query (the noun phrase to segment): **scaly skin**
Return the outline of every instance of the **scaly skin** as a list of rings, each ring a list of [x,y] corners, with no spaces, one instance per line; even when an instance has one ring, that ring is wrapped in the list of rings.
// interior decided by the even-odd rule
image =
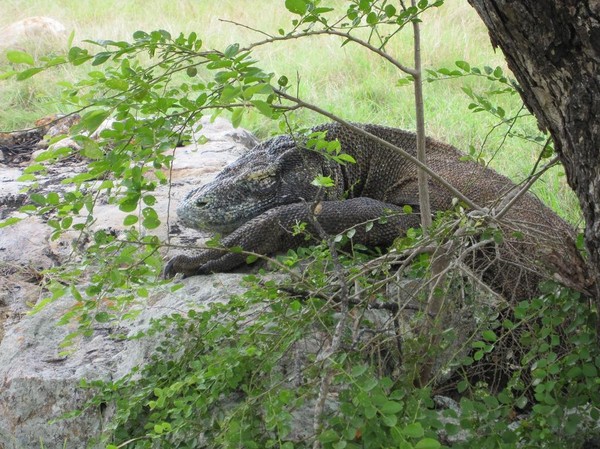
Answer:
[[[190,192],[178,208],[178,215],[185,225],[194,228],[230,234],[222,241],[224,248],[240,246],[245,250],[263,254],[270,254],[299,246],[304,242],[303,237],[293,236],[290,231],[297,222],[306,222],[312,235],[318,235],[312,223],[310,203],[319,200],[318,213],[315,217],[327,233],[335,235],[360,223],[379,218],[386,210],[398,213],[385,224],[376,223],[370,232],[357,232],[353,240],[371,246],[386,246],[410,227],[419,226],[418,214],[405,215],[400,212],[405,204],[418,208],[417,168],[396,151],[378,144],[340,124],[332,123],[316,127],[313,131],[327,131],[327,140],[339,140],[342,151],[354,157],[357,163],[341,165],[328,159],[318,152],[302,149],[302,143],[289,136],[280,136],[262,143],[223,170],[212,182]],[[520,198],[504,218],[505,242],[496,250],[478,252],[475,263],[483,279],[504,296],[521,298],[535,294],[540,275],[552,275],[583,292],[590,281],[585,279],[585,264],[576,249],[571,227],[530,193]],[[463,154],[450,145],[427,139],[427,163],[430,168],[482,207],[494,208],[501,198],[516,187],[509,179],[492,170],[471,161],[462,160]],[[164,270],[167,277],[182,272],[187,276],[230,270],[245,263],[245,255],[207,249],[196,256],[179,255],[173,258]],[[416,155],[416,136],[410,132],[374,125],[360,125],[364,130]],[[430,180],[430,198],[433,211],[449,210],[453,205],[453,195],[435,181]],[[322,190],[310,183],[318,176],[330,176],[335,182],[335,187]],[[515,240],[512,230],[517,230],[525,236]]]

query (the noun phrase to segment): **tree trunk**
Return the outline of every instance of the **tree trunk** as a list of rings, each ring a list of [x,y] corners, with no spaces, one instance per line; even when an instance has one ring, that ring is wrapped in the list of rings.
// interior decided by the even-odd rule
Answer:
[[[600,305],[600,0],[468,0],[482,18],[488,28],[493,46],[502,48],[509,65],[522,89],[521,94],[525,103],[538,120],[541,126],[549,131],[554,140],[557,153],[565,168],[568,182],[578,196],[585,220],[585,242],[590,254],[590,274],[596,278],[596,302]]]

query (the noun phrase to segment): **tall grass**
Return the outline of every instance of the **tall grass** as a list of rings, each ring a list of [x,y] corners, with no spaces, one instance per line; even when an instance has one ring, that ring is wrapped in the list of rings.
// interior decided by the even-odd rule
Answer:
[[[165,29],[173,33],[196,31],[203,40],[206,48],[221,48],[233,42],[245,44],[262,38],[257,32],[220,21],[227,19],[275,34],[278,28],[289,29],[292,16],[286,12],[282,0],[222,0],[218,1],[174,0],[167,2],[163,0],[97,0],[93,2],[70,0],[3,0],[3,14],[0,18],[0,27],[28,16],[40,15],[54,17],[75,33],[75,43],[81,46],[84,39],[128,39],[135,30]],[[376,56],[351,45],[341,46],[341,40],[329,37],[319,37],[308,40],[285,42],[258,49],[256,53],[262,67],[279,75],[284,74],[298,84],[301,97],[351,121],[372,122],[410,129],[414,128],[414,103],[411,86],[397,87],[396,82],[402,75]],[[502,55],[491,48],[486,28],[465,0],[447,0],[445,5],[427,14],[422,25],[423,59],[425,66],[430,68],[453,67],[455,60],[466,60],[473,66],[500,66],[507,71]],[[472,114],[467,107],[470,101],[460,88],[466,82],[474,91],[484,91],[490,88],[489,82],[479,79],[461,79],[431,83],[425,86],[426,115],[428,134],[463,149],[473,146],[479,150],[490,129],[497,121],[483,113]],[[13,129],[27,125],[36,118],[63,107],[52,98],[57,98],[60,90],[55,83],[62,79],[78,79],[89,69],[84,66],[45,73],[26,82],[0,81],[0,100],[4,106],[0,112],[0,130]],[[504,136],[501,128],[488,137],[482,154],[498,170],[517,181],[526,177],[537,157],[540,148],[518,139],[508,139],[497,152]],[[553,169],[533,188],[539,197],[572,223],[579,222],[580,213],[574,196],[567,186],[561,169]],[[412,39],[409,28],[387,47],[392,55],[409,65],[412,58]],[[276,130],[274,124],[256,115],[250,115],[243,124],[263,138]],[[504,98],[502,105],[508,114],[516,112],[520,105],[519,98]],[[298,119],[308,124],[322,122],[322,118],[308,112],[299,112]],[[535,120],[530,120],[521,126],[524,133],[536,132]],[[342,0],[330,0],[335,5],[344,5]]]

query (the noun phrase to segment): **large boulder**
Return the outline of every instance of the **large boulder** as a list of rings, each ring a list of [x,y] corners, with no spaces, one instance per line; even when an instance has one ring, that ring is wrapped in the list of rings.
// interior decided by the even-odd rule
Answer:
[[[32,306],[47,295],[39,284],[41,270],[60,264],[69,256],[69,235],[56,241],[50,241],[51,232],[43,217],[28,217],[12,226],[0,230],[0,365],[0,449],[53,448],[82,449],[101,427],[105,418],[100,410],[89,411],[74,419],[51,422],[63,414],[78,408],[87,400],[86,391],[77,388],[81,379],[117,379],[146,361],[155,344],[150,339],[134,340],[119,340],[111,337],[116,330],[109,326],[97,328],[91,337],[79,339],[68,356],[61,355],[60,343],[73,329],[73,325],[57,326],[57,321],[73,303],[73,298],[64,297],[50,304],[37,313],[29,315]],[[157,208],[162,224],[156,233],[163,238],[167,237],[167,211],[173,227],[176,204],[188,190],[210,180],[228,163],[255,144],[255,139],[246,131],[233,128],[226,120],[218,119],[214,122],[203,122],[202,134],[209,140],[205,145],[191,145],[176,149],[171,188],[160,186],[154,194],[157,199]],[[172,294],[168,288],[152,292],[142,313],[134,320],[122,323],[118,333],[133,334],[147,326],[151,319],[177,310],[183,313],[190,308],[198,308],[212,301],[225,300],[230,294],[240,291],[240,274],[221,274],[187,279],[183,288]],[[21,193],[24,183],[17,181],[28,163],[21,160],[18,164],[0,164],[0,179],[3,187],[0,196],[0,218],[20,216],[16,209],[27,200],[27,195]],[[85,162],[70,160],[54,166],[40,183],[43,193],[61,190],[60,180],[78,170],[85,170]],[[101,204],[96,212],[98,219],[94,226],[99,229],[123,230],[122,220],[124,215],[114,206]],[[203,237],[198,232],[181,229],[171,240],[174,244],[188,242]]]
[[[12,49],[41,51],[45,51],[58,48],[60,43],[65,43],[68,36],[67,29],[64,24],[53,18],[41,16],[36,16],[32,17],[28,17],[10,24],[0,29],[0,50]]]

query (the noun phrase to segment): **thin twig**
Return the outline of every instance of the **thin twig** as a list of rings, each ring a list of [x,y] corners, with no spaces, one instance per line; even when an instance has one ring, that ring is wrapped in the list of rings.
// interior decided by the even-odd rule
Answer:
[[[274,36],[262,41],[256,42],[240,50],[241,51],[248,51],[257,47],[276,42],[297,39],[312,36],[326,35],[342,37],[348,40],[366,48],[389,62],[404,73],[414,76],[416,72],[414,68],[409,67],[402,64],[380,49],[367,42],[352,35],[348,32],[343,32],[331,29],[327,29],[323,30],[315,30],[292,34],[288,34],[284,36]],[[234,21],[230,23],[236,24]]]
[[[426,142],[422,74],[420,31],[420,26],[418,21],[413,21],[414,61],[414,95],[415,99],[416,133],[417,158],[422,164],[426,165]],[[432,224],[431,210],[428,181],[429,175],[421,168],[417,168],[418,186],[418,193],[419,205],[421,213],[421,225],[424,233],[427,233]],[[412,6],[415,7],[415,0],[412,0]]]
[[[272,38],[275,37],[271,35],[266,32],[259,29],[254,28],[242,23],[239,23],[231,20],[218,18],[220,19],[217,19],[221,22],[233,24],[233,25],[241,27],[260,34],[261,34],[268,37],[266,38]]]
[[[507,204],[494,216],[496,220],[501,220],[511,208],[532,186],[541,176],[544,173],[559,162],[558,156],[556,156],[534,175],[530,177],[530,178],[520,190],[515,194],[513,198],[509,200]]]

